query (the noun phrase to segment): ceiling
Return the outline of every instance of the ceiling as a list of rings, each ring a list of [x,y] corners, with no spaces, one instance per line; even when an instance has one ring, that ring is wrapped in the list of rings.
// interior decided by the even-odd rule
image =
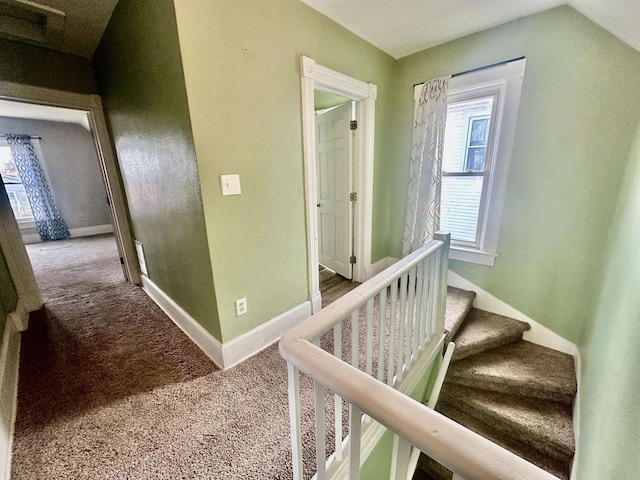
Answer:
[[[53,49],[89,58],[94,54],[118,0],[0,0],[0,37]]]
[[[90,130],[87,113],[83,111],[40,105],[15,102],[4,100],[0,100],[0,116],[24,119],[53,121],[67,123],[74,123],[83,126],[85,129]]]
[[[303,2],[397,59],[424,49],[519,18],[567,3],[629,45],[640,50],[640,0],[557,0],[362,0],[302,0]]]

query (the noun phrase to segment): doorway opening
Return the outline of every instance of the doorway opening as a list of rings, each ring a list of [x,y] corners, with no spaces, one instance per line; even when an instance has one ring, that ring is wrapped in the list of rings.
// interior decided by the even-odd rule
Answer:
[[[323,307],[333,302],[355,287],[357,283],[353,282],[354,236],[354,227],[353,223],[355,199],[354,172],[354,144],[357,103],[344,97],[315,89],[314,94],[317,166],[318,253],[319,263],[320,287]]]
[[[44,246],[50,256],[58,256],[62,248],[69,248],[86,236],[103,235],[111,242],[117,269],[125,280],[139,285],[139,269],[131,237],[124,196],[115,159],[108,135],[100,98],[95,95],[78,94],[0,81],[0,169],[2,178],[0,195],[0,241],[19,299],[19,310],[29,312],[41,308],[43,300],[24,244],[36,244],[30,250]],[[39,243],[44,240],[60,240],[56,242]]]
[[[121,282],[129,277],[115,235],[109,199],[103,178],[99,156],[87,112],[82,110],[31,104],[0,99],[0,178],[22,241],[25,245],[39,291],[47,303],[62,295],[74,297],[84,284],[99,283],[92,276],[104,270],[102,263],[110,265],[117,275],[110,280]]]
[[[318,64],[312,59],[303,56],[301,60],[302,72],[302,100],[305,179],[305,198],[307,217],[307,240],[309,287],[309,299],[314,313],[323,308],[319,266],[323,265],[336,272],[346,279],[361,282],[366,281],[371,265],[371,241],[375,104],[377,89],[376,85],[358,80]],[[348,161],[339,163],[342,167],[340,175],[336,175],[334,151],[349,148],[351,153],[346,153]],[[316,99],[337,102],[318,116],[320,123],[316,125]],[[350,130],[343,139],[332,133],[332,128],[341,123]]]

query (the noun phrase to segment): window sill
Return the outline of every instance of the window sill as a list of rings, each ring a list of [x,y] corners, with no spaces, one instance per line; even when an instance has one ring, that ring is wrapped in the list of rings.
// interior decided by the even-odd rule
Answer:
[[[499,255],[496,254],[484,252],[477,249],[467,248],[454,245],[451,245],[449,255],[450,260],[456,260],[465,262],[478,264],[488,266],[494,266],[495,258]]]
[[[19,229],[24,229],[35,228],[36,226],[35,222],[33,221],[20,221],[19,219],[18,223],[17,221]]]

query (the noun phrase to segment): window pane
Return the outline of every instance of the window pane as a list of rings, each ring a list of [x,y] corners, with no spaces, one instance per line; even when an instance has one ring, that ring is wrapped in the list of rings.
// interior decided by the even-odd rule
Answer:
[[[440,230],[450,232],[453,240],[476,243],[476,237],[478,217],[484,177],[480,176],[466,177],[453,177],[447,176],[442,178],[441,223]]]
[[[471,122],[471,130],[469,142],[469,146],[486,146],[488,137],[488,126],[489,118],[483,118],[481,119],[473,119]]]
[[[4,184],[10,199],[11,206],[14,212],[14,215],[17,220],[29,220],[33,218],[32,212],[24,186],[20,183],[16,184]]]
[[[16,183],[21,181],[18,171],[11,155],[10,148],[7,146],[2,146],[0,149],[0,174],[5,184],[6,183]]]
[[[484,145],[486,145],[494,97],[492,96],[448,104],[445,131],[445,136],[443,156],[443,170],[447,172],[453,172],[468,171],[466,162],[468,155],[467,150],[469,139],[475,131],[475,138],[480,139],[485,138]]]
[[[486,154],[486,147],[469,147],[467,154],[466,165],[466,171],[479,172],[483,171],[484,167],[484,163]]]

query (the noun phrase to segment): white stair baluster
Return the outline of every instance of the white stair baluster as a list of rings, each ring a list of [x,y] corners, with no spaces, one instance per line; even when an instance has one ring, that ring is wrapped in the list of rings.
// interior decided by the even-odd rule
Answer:
[[[335,430],[334,434],[335,438],[335,457],[337,461],[342,461],[342,398],[338,395],[334,395],[335,423]],[[334,336],[334,355],[338,358],[342,359],[342,321],[334,326],[333,330]]]
[[[354,405],[350,405],[350,428],[349,433],[350,437],[349,468],[349,480],[359,480],[360,476],[361,437],[361,428],[362,424],[361,420],[362,416],[362,411]]]
[[[325,387],[319,382],[314,380],[315,406],[315,420],[316,442],[316,452],[317,480],[324,480],[326,477],[326,446],[325,423]]]
[[[366,306],[366,372],[368,375],[372,375],[372,368],[373,346],[373,314],[375,298],[374,296],[367,301]]]
[[[396,381],[401,381],[403,377],[404,361],[405,336],[407,292],[408,275],[406,274],[401,277],[400,288],[400,308],[399,323],[398,346],[397,355],[398,359],[397,364],[397,368]]]
[[[293,365],[287,362],[288,376],[288,394],[291,432],[292,458],[293,476],[294,480],[303,480],[303,471],[301,423],[301,416],[299,398],[300,400],[299,377],[299,370]]]
[[[388,361],[387,364],[387,385],[393,385],[393,379],[395,374],[394,369],[394,364],[396,348],[395,343],[396,329],[398,318],[397,306],[398,284],[397,278],[390,286],[390,311],[389,334]]]
[[[387,305],[387,288],[384,288],[380,293],[379,297],[378,334],[378,356],[377,377],[379,381],[383,381],[385,360],[384,354],[385,342],[385,333]]]

